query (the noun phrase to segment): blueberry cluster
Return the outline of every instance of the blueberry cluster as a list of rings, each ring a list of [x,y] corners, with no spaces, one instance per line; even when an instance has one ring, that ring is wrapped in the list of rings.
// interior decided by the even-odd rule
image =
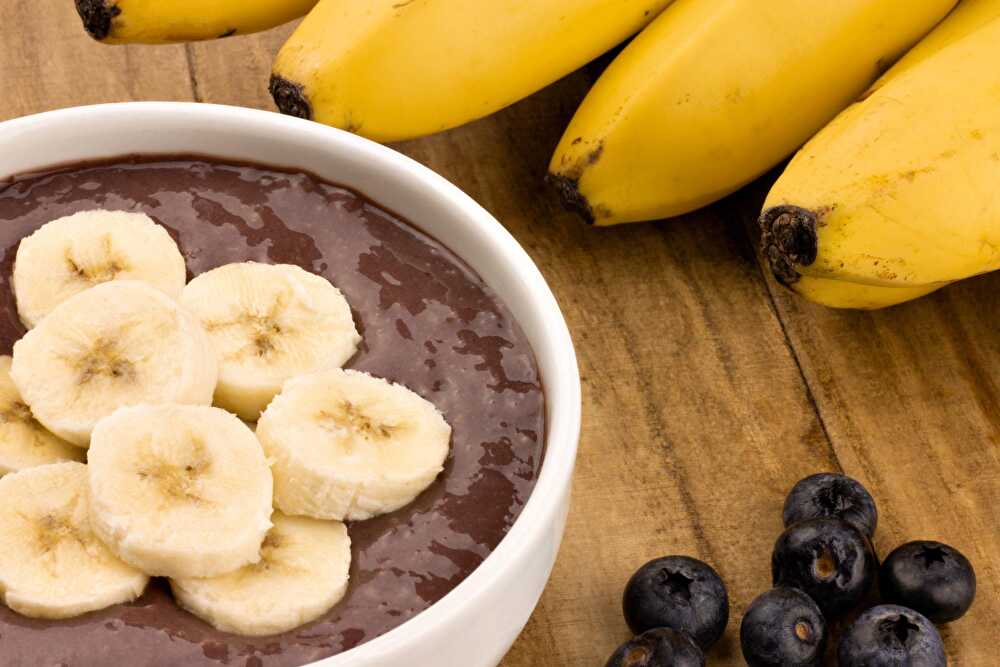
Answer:
[[[842,633],[837,653],[840,667],[941,667],[947,664],[943,643],[934,623],[946,623],[964,616],[975,598],[976,578],[970,562],[954,548],[937,542],[915,541],[896,548],[880,566],[872,542],[878,519],[876,503],[859,482],[841,474],[821,473],[799,481],[786,499],[783,515],[785,530],[776,542],[772,556],[773,589],[755,598],[744,615],[740,634],[743,656],[750,667],[811,667],[821,665],[828,641],[828,624],[861,607],[878,590],[884,603],[867,609]],[[724,584],[713,567],[686,556],[670,556],[647,562],[628,580],[623,597],[623,615],[634,636],[614,652],[605,667],[704,667],[704,652],[722,636],[729,618],[729,598]]]
[[[934,623],[945,623],[959,618],[969,609],[975,596],[976,578],[970,562],[959,551],[938,542],[921,541],[904,544],[891,553],[880,567],[872,543],[879,515],[873,498],[860,483],[842,474],[823,473],[803,479],[792,489],[785,503],[783,517],[786,530],[777,540],[772,556],[772,577],[775,588],[753,600],[741,623],[741,648],[749,667],[809,667],[821,664],[827,641],[828,624],[862,605],[874,591],[876,580],[884,603],[862,613],[841,636],[837,652],[840,667],[884,667],[907,665],[914,667],[940,667],[947,664],[943,643]]]

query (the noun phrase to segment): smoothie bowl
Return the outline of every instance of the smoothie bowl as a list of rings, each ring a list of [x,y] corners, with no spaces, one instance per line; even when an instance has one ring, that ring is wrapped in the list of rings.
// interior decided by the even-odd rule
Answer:
[[[67,464],[51,476],[64,491],[78,474],[86,477],[87,536],[75,535],[62,553],[48,513],[35,541],[19,546],[27,561],[48,547],[45,576],[63,580],[74,554],[107,549],[120,584],[134,594],[64,613],[76,590],[36,604],[0,574],[8,606],[0,607],[1,658],[5,664],[156,665],[494,667],[529,618],[551,571],[563,532],[580,425],[580,382],[570,336],[556,302],[536,267],[505,229],[467,196],[428,169],[385,147],[333,129],[270,113],[212,105],[141,103],[68,109],[0,123],[0,354],[15,354],[9,370],[23,418],[60,436],[52,450],[89,465]],[[158,350],[188,329],[137,333],[159,321],[143,309],[184,312],[217,355],[194,356],[175,402],[200,405],[165,408],[124,390],[114,415],[97,415],[96,425],[66,413],[79,392],[66,399],[45,373],[74,355],[97,319],[116,325],[134,318],[129,340],[151,339],[133,368],[111,359],[108,340],[89,343],[86,361],[73,366],[77,382],[116,388],[148,368],[181,365]],[[290,360],[327,353],[323,369],[263,381],[247,369],[287,349]],[[149,234],[119,253],[96,229],[126,217]],[[154,256],[151,282],[174,272],[178,295],[130,275],[130,256]],[[43,488],[39,474],[30,483],[21,466],[9,466],[0,490]],[[282,291],[285,280],[309,303],[323,304],[303,315]],[[295,339],[317,309],[326,327]],[[189,422],[182,443],[171,449],[164,433]],[[166,371],[152,391],[158,397],[177,374]],[[256,429],[263,451],[240,451]],[[95,389],[81,411],[108,400]],[[182,550],[163,551],[198,526]],[[383,442],[372,455],[365,443]],[[206,539],[220,548],[200,550]]]

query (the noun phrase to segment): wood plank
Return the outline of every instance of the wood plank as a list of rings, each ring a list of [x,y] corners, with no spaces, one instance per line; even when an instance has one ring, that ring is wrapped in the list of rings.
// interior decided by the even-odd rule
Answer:
[[[826,309],[799,298],[767,276],[768,287],[815,399],[820,415],[844,469],[864,483],[878,500],[881,514],[876,543],[880,556],[885,556],[897,545],[915,539],[933,539],[949,543],[965,553],[977,568],[979,587],[976,603],[968,616],[942,630],[952,665],[996,665],[992,646],[994,630],[1000,623],[1000,570],[995,557],[1000,551],[1000,382],[996,373],[1000,363],[1000,272],[964,281],[922,299],[872,313]],[[753,236],[757,235],[752,215],[760,209],[770,178],[745,192],[735,206]]]
[[[63,107],[87,104],[140,100],[192,100],[191,82],[183,46],[143,47],[113,47],[95,43],[85,32],[70,0],[4,0],[0,6],[0,89],[4,92],[0,104],[0,120]]]

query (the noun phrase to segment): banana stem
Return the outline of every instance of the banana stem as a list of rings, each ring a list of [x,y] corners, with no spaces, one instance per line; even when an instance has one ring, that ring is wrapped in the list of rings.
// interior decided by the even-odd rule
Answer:
[[[566,209],[579,215],[588,224],[593,225],[596,219],[587,198],[580,192],[578,180],[561,174],[549,173],[546,179],[557,192],[563,205]]]
[[[275,74],[270,77],[269,91],[272,96],[279,111],[283,114],[310,120],[314,117],[312,107],[304,93],[303,86]]]
[[[120,8],[103,0],[75,0],[76,8],[82,20],[87,33],[97,40],[103,40],[110,35],[112,20],[121,13]]]
[[[761,242],[762,253],[769,263],[776,278],[784,285],[789,286],[801,278],[795,266],[807,266],[815,262],[818,253],[817,216],[813,211],[790,205],[782,205],[769,208],[763,212],[759,219],[759,223],[763,231]]]

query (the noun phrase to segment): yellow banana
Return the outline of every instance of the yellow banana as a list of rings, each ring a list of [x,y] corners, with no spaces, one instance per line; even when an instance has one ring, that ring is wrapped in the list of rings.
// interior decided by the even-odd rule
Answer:
[[[280,111],[352,131],[379,141],[403,140],[448,129],[494,112],[534,92],[570,72],[637,32],[669,4],[668,0],[321,0],[277,55],[270,88]]]
[[[76,0],[76,7],[88,33],[97,40],[110,44],[134,43],[161,44],[202,40],[256,32],[272,28],[303,16],[316,4],[317,0]]]
[[[796,155],[769,194],[761,219],[763,252],[777,278],[808,297],[832,305],[852,307],[860,284],[880,288],[875,295],[886,305],[906,299],[890,298],[891,290],[911,290],[897,294],[911,299],[960,279],[1000,268],[1000,196],[995,188],[1000,179],[1000,92],[993,65],[1000,56],[1000,17],[954,40],[895,73],[869,96],[842,113]],[[845,282],[842,293],[828,283]],[[829,288],[821,294],[816,281]]]
[[[919,298],[949,284],[945,282],[918,287],[889,287],[863,284],[841,280],[802,275],[794,282],[794,290],[805,298],[828,307],[856,309],[879,309]],[[962,0],[938,26],[907,53],[868,90],[866,97],[905,71],[925,60],[951,44],[1000,17],[1000,0]]]
[[[937,52],[989,23],[994,19],[1000,17],[1000,0],[961,0],[948,16],[930,33],[900,59],[891,69],[872,86],[872,90],[879,88],[893,78],[937,53]]]
[[[796,292],[810,301],[834,308],[873,310],[887,307],[922,297],[949,284],[941,283],[918,287],[888,287],[863,284],[831,279],[802,275],[793,287]]]
[[[607,225],[679,215],[722,198],[779,163],[861,93],[885,67],[934,26],[954,5],[956,0],[768,0],[677,0],[622,52],[596,84],[573,119],[551,161],[550,174],[566,201],[593,223]]]

